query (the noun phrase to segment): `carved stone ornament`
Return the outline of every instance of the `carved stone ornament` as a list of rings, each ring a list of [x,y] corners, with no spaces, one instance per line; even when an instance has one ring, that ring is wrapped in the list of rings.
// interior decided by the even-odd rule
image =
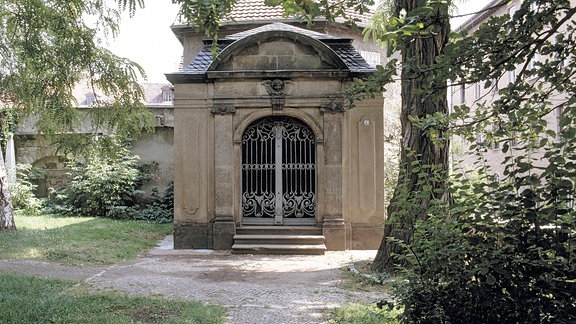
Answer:
[[[287,85],[293,84],[291,80],[285,80],[276,79],[272,80],[266,80],[261,83],[264,85],[266,92],[270,95],[272,108],[274,110],[282,110],[284,106],[285,102],[285,98]]]
[[[320,111],[323,113],[334,113],[345,112],[346,110],[343,104],[334,102],[329,102],[331,103],[324,104],[320,106]]]
[[[222,115],[235,113],[236,111],[235,106],[232,104],[216,104],[212,107],[211,112],[213,114],[217,114]]]
[[[292,81],[288,80],[285,80],[275,79],[273,80],[266,80],[262,82],[268,94],[273,97],[278,96],[285,96],[285,91],[286,85],[292,84]]]

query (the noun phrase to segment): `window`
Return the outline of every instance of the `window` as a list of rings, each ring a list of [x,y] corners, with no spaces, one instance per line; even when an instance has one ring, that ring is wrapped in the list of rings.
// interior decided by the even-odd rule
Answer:
[[[85,105],[87,106],[91,106],[94,102],[96,100],[96,96],[92,93],[87,93],[86,96],[85,101]]]
[[[508,71],[508,82],[510,83],[514,83],[516,80],[516,72],[515,70],[512,70]]]
[[[475,83],[475,99],[479,99],[482,95],[482,89],[481,84],[482,83],[479,82]]]
[[[492,132],[491,137],[493,141],[492,145],[492,149],[496,150],[500,148],[500,142],[497,140],[499,136],[500,127],[496,125],[493,125],[492,128]]]
[[[556,140],[561,142],[562,141],[564,140],[563,136],[561,135],[563,128],[562,126],[563,108],[562,106],[558,106],[560,107],[556,108]]]
[[[381,64],[380,59],[380,53],[376,52],[361,51],[360,53],[361,55],[369,65],[374,67]]]
[[[527,67],[529,71],[535,68],[536,66],[536,62],[538,62],[539,58],[538,54],[534,54],[534,55],[531,59]]]
[[[514,130],[511,134],[510,146],[513,147],[514,147],[518,146],[519,142],[518,141],[517,134]]]
[[[162,92],[162,96],[163,102],[172,102],[173,100],[173,91],[170,89],[163,89]]]
[[[480,132],[477,132],[476,135],[476,143],[479,144],[484,144],[485,140],[485,136],[484,133]]]
[[[460,100],[461,104],[465,104],[466,102],[466,92],[465,85],[461,85],[460,88]]]

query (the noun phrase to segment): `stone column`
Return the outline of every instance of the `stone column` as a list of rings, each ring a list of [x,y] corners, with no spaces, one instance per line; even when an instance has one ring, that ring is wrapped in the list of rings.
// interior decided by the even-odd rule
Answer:
[[[217,250],[222,250],[231,249],[233,242],[233,237],[235,233],[235,224],[233,216],[233,187],[231,181],[234,175],[233,173],[234,167],[233,163],[234,159],[233,134],[232,116],[235,111],[235,106],[227,104],[218,104],[213,106],[212,111],[214,118],[215,157],[214,161],[215,165],[215,217],[213,225],[213,248]]]
[[[326,239],[325,243],[328,250],[333,250],[340,251],[346,249],[346,231],[344,219],[342,213],[342,118],[343,114],[339,112],[326,112],[324,115],[324,154],[325,158],[324,163],[324,210],[323,233]]]
[[[212,116],[209,109],[211,102],[208,98],[210,89],[207,84],[175,84],[176,93],[174,115],[175,120],[174,135],[174,244],[174,249],[207,248],[213,248],[212,227],[214,212],[214,161],[214,133]]]

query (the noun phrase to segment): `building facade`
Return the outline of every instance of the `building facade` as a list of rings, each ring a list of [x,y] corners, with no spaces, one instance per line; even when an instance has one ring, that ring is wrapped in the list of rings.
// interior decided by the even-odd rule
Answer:
[[[384,98],[380,96],[357,103],[354,109],[346,110],[343,92],[357,78],[367,77],[376,70],[361,56],[379,56],[382,49],[373,44],[361,41],[361,34],[340,24],[316,23],[311,30],[298,21],[282,18],[281,12],[251,16],[259,8],[267,8],[260,1],[240,1],[232,14],[235,20],[224,24],[219,35],[217,55],[213,58],[211,41],[202,41],[202,35],[186,24],[171,27],[184,47],[184,69],[166,76],[175,88],[174,115],[174,181],[175,199],[174,246],[178,249],[195,248],[234,249],[237,231],[251,227],[259,227],[266,236],[284,228],[315,228],[321,230],[326,250],[377,249],[383,236],[384,206]]]

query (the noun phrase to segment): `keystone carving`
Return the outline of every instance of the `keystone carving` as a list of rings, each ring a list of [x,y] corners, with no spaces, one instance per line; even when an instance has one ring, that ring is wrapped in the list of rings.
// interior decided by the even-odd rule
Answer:
[[[271,103],[273,110],[282,110],[284,106],[285,102],[285,98],[287,85],[291,85],[293,81],[287,80],[273,79],[275,80],[266,80],[261,83],[264,85],[266,92],[270,95]]]

